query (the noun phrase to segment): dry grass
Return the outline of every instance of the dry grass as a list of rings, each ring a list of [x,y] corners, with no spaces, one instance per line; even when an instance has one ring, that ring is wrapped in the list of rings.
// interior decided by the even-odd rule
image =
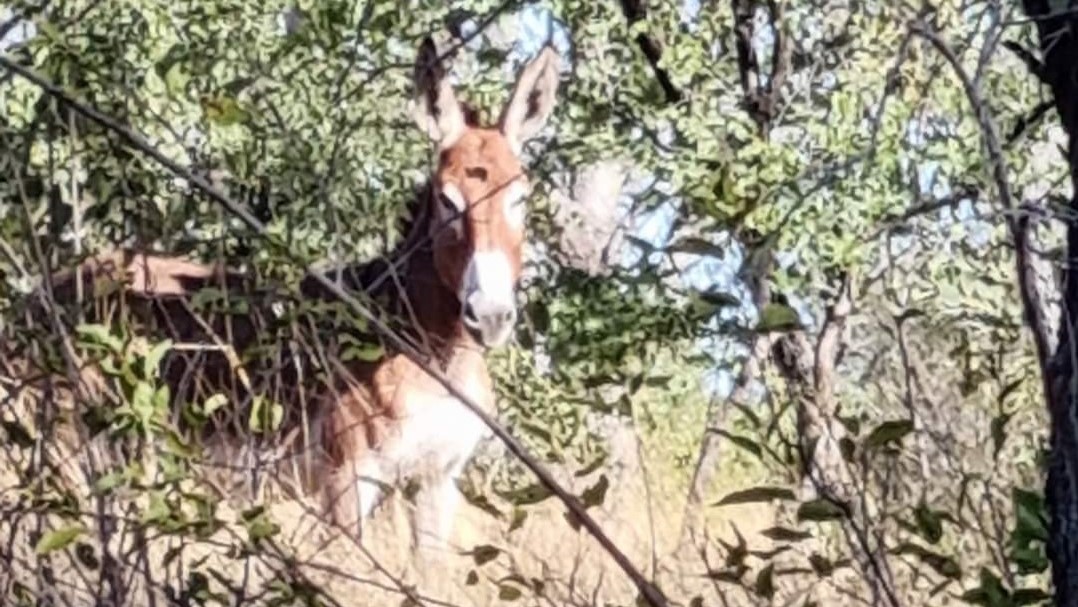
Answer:
[[[548,604],[632,604],[636,593],[611,560],[586,533],[573,531],[554,502],[533,507],[522,526],[507,534],[505,525],[476,507],[464,506],[453,541],[456,553],[447,553],[436,563],[415,563],[407,552],[408,524],[402,500],[389,500],[374,518],[362,546],[341,531],[329,528],[318,518],[314,505],[304,500],[273,504],[269,517],[281,526],[276,549],[263,551],[262,558],[237,558],[234,549],[246,534],[238,522],[184,548],[182,558],[165,566],[166,554],[178,545],[175,539],[150,540],[145,551],[152,578],[160,584],[180,571],[213,571],[238,584],[245,579],[249,595],[257,595],[260,587],[278,577],[284,561],[269,554],[293,556],[301,573],[342,604],[398,605],[412,586],[423,604],[501,605],[499,582],[513,579],[541,581]],[[673,597],[708,593],[708,585],[701,575],[707,568],[699,559],[669,554],[676,548],[680,523],[671,504],[661,504],[657,514],[648,512],[644,495],[615,491],[611,505],[594,514],[616,543]],[[65,556],[53,564],[54,576],[68,583],[53,586],[31,578],[35,567],[29,523],[13,530],[16,521],[6,521],[15,565],[7,572],[28,586],[67,596],[57,604],[90,604],[98,576]],[[771,522],[757,507],[724,512],[728,519],[719,522],[735,522],[746,537]],[[501,554],[479,567],[470,552],[478,545],[495,545]],[[145,578],[135,575],[127,604],[145,604]],[[124,553],[136,541],[120,529],[112,544],[114,554]],[[128,562],[117,566],[125,572],[142,570],[135,552]],[[218,513],[222,519],[236,521],[238,513],[225,506]],[[93,530],[95,516],[83,516],[83,523]],[[83,581],[76,569],[90,576]],[[13,489],[5,482],[5,494]],[[476,577],[469,583],[472,570]]]
[[[291,570],[343,605],[399,605],[409,595],[423,604],[488,605],[507,603],[510,585],[524,589],[515,604],[576,605],[632,604],[637,594],[610,558],[586,532],[573,530],[556,498],[527,507],[524,523],[510,531],[511,506],[490,495],[491,502],[507,516],[499,518],[467,502],[462,505],[450,551],[431,562],[414,562],[409,552],[408,500],[396,492],[378,508],[361,546],[350,535],[323,522],[313,499],[282,501],[268,505],[269,518],[281,527],[273,542],[248,555],[237,551],[247,536],[237,508],[219,503],[216,516],[230,523],[205,539],[182,541],[176,536],[140,538],[129,520],[149,506],[145,495],[119,496],[97,505],[84,482],[73,488],[80,497],[87,534],[78,540],[92,546],[98,562],[108,553],[117,561],[109,567],[124,579],[122,605],[166,604],[164,585],[180,586],[194,571],[208,575],[213,589],[224,590],[214,576],[237,585],[230,594],[247,597],[243,604],[267,604],[260,592]],[[702,576],[708,566],[689,546],[680,544],[685,475],[622,465],[617,478],[605,468],[577,479],[565,468],[554,472],[578,494],[604,473],[613,481],[603,504],[590,511],[625,553],[671,597],[716,596],[710,582]],[[38,524],[47,529],[71,525],[72,521],[29,513],[24,508],[19,516],[8,516],[0,524],[5,542],[2,587],[10,593],[14,581],[60,605],[93,605],[108,599],[109,576],[79,560],[74,546],[41,559],[33,552]],[[774,522],[771,509],[747,506],[709,510],[708,526],[732,541],[731,523],[748,539]],[[8,445],[8,455],[0,465],[2,505],[9,512],[22,491],[16,469],[30,464],[27,455]],[[498,548],[497,557],[478,566],[472,550],[479,545]],[[108,537],[101,536],[103,520],[114,521]],[[55,455],[70,465],[74,457]]]

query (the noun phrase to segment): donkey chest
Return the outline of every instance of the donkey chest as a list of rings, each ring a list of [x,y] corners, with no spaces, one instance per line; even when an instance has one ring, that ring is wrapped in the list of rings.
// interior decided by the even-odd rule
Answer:
[[[406,386],[396,394],[395,408],[399,416],[382,449],[382,456],[406,467],[427,464],[443,467],[457,464],[468,457],[489,432],[487,426],[463,402],[440,387],[426,383],[411,387]],[[490,413],[494,397],[485,369],[478,369],[453,382],[469,400]]]

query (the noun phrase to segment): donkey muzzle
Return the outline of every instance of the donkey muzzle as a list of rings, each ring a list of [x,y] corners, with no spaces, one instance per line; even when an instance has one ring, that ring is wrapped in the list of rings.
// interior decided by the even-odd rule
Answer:
[[[466,297],[463,307],[462,314],[463,323],[471,335],[482,345],[488,347],[497,347],[505,344],[508,340],[516,321],[517,313],[514,305],[501,298],[493,298],[481,291],[474,291]]]

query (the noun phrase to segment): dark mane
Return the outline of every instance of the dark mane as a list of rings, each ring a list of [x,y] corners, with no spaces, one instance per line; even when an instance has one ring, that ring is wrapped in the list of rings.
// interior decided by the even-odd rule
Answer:
[[[456,295],[439,282],[435,269],[430,239],[431,217],[429,199],[432,187],[427,183],[420,187],[410,201],[401,223],[404,236],[392,249],[370,260],[344,266],[325,272],[327,276],[383,314],[387,323],[418,350],[438,360],[448,353],[439,346],[447,345],[454,332],[458,310],[444,302],[456,300]],[[335,302],[335,297],[324,289],[314,277],[308,276],[301,283],[300,292],[304,298]],[[417,317],[424,326],[417,327],[412,321]],[[392,352],[387,344],[381,344]]]
[[[73,326],[77,307],[84,322],[111,325],[122,312],[128,331],[156,340],[167,339],[189,346],[185,351],[171,351],[162,361],[160,372],[176,402],[203,402],[218,391],[234,396],[229,400],[240,405],[231,413],[228,425],[246,425],[247,409],[255,393],[269,394],[286,408],[283,429],[300,416],[303,408],[289,405],[307,401],[298,394],[316,382],[333,390],[345,368],[352,377],[343,381],[365,381],[381,359],[395,353],[373,328],[369,328],[310,275],[303,278],[296,290],[266,283],[247,273],[159,254],[122,250],[94,257],[74,268],[52,274],[49,281],[57,312],[65,325]],[[420,352],[426,352],[431,362],[440,362],[447,354],[459,311],[445,303],[456,297],[437,280],[429,238],[429,185],[422,185],[408,204],[402,223],[403,239],[381,256],[324,273],[346,289]],[[25,330],[4,337],[4,356],[26,355],[38,339]],[[49,316],[36,291],[26,303],[27,320],[40,331],[49,331]],[[248,379],[240,380],[229,356],[214,347],[226,340],[242,363]],[[85,303],[76,307],[79,282]],[[190,344],[206,344],[203,350]],[[411,321],[422,318],[420,327]]]
[[[417,189],[406,205],[404,215],[399,219],[400,233],[404,235],[395,245],[373,259],[357,263],[348,264],[324,272],[331,277],[340,281],[348,290],[370,293],[379,289],[387,277],[391,262],[398,268],[406,264],[410,258],[429,246],[430,206],[431,184],[425,181]],[[301,291],[306,294],[326,296],[312,278],[307,278]]]

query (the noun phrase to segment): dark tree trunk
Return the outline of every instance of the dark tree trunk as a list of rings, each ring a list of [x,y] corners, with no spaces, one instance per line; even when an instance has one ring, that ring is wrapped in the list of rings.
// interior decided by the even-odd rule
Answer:
[[[1078,221],[1070,219],[1067,225],[1067,260],[1063,269],[1062,319],[1057,350],[1049,367],[1050,400],[1048,404],[1050,419],[1050,455],[1045,493],[1050,519],[1048,554],[1052,565],[1052,575],[1056,593],[1056,606],[1078,606],[1078,405],[1078,390],[1073,384],[1078,366],[1076,362],[1078,340],[1074,334],[1078,324],[1078,276],[1072,261],[1078,254]],[[1068,159],[1073,187],[1069,212],[1078,213],[1078,0],[1022,0],[1027,15],[1036,23],[1040,40],[1043,64],[1033,69],[1051,89],[1058,115],[1069,137]]]

